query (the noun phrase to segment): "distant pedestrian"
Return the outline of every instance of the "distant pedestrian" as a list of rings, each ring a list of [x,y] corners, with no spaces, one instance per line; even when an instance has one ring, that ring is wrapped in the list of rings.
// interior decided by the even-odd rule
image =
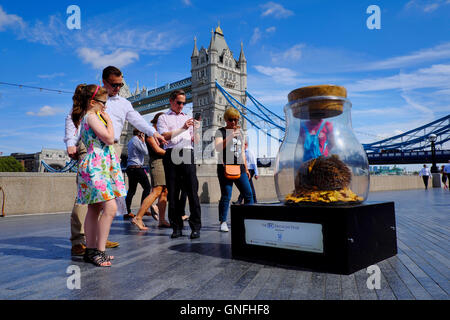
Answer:
[[[253,153],[248,147],[248,141],[246,141],[245,144],[245,152],[247,164],[248,169],[250,173],[250,178],[249,180],[253,196],[254,203],[258,203],[257,202],[256,194],[253,182],[253,177],[257,180],[259,176],[258,171],[256,158]],[[237,204],[241,204],[244,198],[242,194],[240,194],[236,203]]]
[[[125,196],[126,189],[119,161],[113,146],[114,142],[114,130],[111,118],[105,111],[107,99],[107,90],[96,85],[90,85],[80,84],[76,89],[73,99],[74,103],[71,116],[75,127],[79,128],[82,142],[87,147],[87,153],[78,165],[78,193],[76,203],[81,204],[89,204],[85,222],[86,249],[84,255],[84,261],[89,262],[101,267],[109,267],[113,258],[104,254],[109,231],[117,209],[115,198]]]
[[[443,170],[447,178],[447,179],[449,182],[448,190],[450,191],[450,160],[448,160],[448,165],[447,163],[444,167],[444,170]]]
[[[448,189],[447,183],[448,177],[446,172],[445,171],[445,165],[442,165],[441,168],[441,172],[442,176],[441,179],[444,186],[444,189]]]
[[[139,183],[143,189],[141,197],[141,205],[146,197],[150,194],[151,186],[144,167],[144,158],[148,153],[146,145],[144,141],[145,137],[145,134],[135,128],[133,131],[133,136],[127,144],[128,154],[127,167],[126,172],[129,179],[129,184],[128,193],[126,199],[127,214],[123,216],[125,220],[136,217],[131,211],[131,206],[132,200],[136,192],[137,186]],[[154,214],[154,219],[158,221],[158,216]]]
[[[420,170],[419,175],[420,177],[421,175],[425,186],[426,191],[428,187],[428,182],[431,175],[431,173],[430,171],[425,164],[424,164],[422,169]]]

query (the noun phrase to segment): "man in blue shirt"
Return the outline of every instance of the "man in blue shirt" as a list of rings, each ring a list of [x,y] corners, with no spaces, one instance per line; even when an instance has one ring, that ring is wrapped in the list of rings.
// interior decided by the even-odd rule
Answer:
[[[256,195],[254,186],[252,180],[254,176],[257,181],[259,175],[258,172],[257,166],[257,162],[256,158],[251,150],[248,149],[248,143],[246,140],[245,145],[245,152],[247,164],[248,169],[250,173],[250,179],[249,179],[251,190],[252,190],[254,203],[257,203]],[[243,198],[242,194],[240,194],[237,201],[233,204],[241,204],[243,200]]]
[[[144,164],[144,157],[149,154],[145,142],[145,134],[134,128],[133,133],[133,138],[127,143],[128,153],[127,167],[126,171],[129,181],[129,189],[126,198],[127,214],[124,215],[124,219],[129,219],[134,217],[135,215],[131,213],[131,206],[132,200],[136,192],[138,182],[142,186],[143,190],[141,202],[150,194],[151,188],[147,174],[143,166]]]

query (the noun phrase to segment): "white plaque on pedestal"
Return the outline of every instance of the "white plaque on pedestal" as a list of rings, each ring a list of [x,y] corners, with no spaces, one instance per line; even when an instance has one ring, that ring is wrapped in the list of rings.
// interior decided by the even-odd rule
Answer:
[[[266,246],[293,250],[304,251],[319,253],[323,253],[323,241],[322,224],[306,223],[286,221],[259,220],[255,219],[244,219],[246,243],[252,245]]]

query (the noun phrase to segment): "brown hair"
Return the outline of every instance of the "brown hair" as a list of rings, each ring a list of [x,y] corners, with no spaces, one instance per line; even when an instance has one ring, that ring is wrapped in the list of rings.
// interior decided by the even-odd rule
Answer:
[[[142,132],[135,128],[133,130],[133,135],[136,136],[140,134],[141,132],[142,134]]]
[[[112,66],[108,66],[103,70],[102,77],[104,80],[108,80],[110,76],[110,75],[114,75],[118,77],[122,76],[122,72],[116,67]]]
[[[176,91],[171,92],[170,97],[169,96],[170,101],[174,101],[179,95],[183,95],[186,96],[185,92],[183,91],[185,90],[177,89],[179,90],[174,90]]]
[[[161,115],[165,113],[166,112],[161,112],[157,113],[151,121],[152,124],[156,124],[158,120],[158,119]]]
[[[85,84],[79,84],[76,88],[73,98],[72,97],[73,102],[73,106],[71,116],[74,124],[76,128],[78,128],[82,117],[86,114],[89,101],[92,99],[94,94],[98,87],[99,87],[97,92],[95,96],[107,95],[107,90],[104,88],[94,84],[89,85]]]

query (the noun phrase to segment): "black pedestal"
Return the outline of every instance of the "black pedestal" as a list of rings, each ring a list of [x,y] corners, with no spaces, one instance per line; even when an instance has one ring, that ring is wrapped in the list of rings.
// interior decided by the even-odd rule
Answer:
[[[232,258],[267,263],[286,264],[319,271],[341,274],[350,274],[397,254],[396,229],[394,202],[385,202],[381,203],[368,203],[352,206],[327,207],[323,206],[292,206],[280,204],[231,205],[231,224]]]

